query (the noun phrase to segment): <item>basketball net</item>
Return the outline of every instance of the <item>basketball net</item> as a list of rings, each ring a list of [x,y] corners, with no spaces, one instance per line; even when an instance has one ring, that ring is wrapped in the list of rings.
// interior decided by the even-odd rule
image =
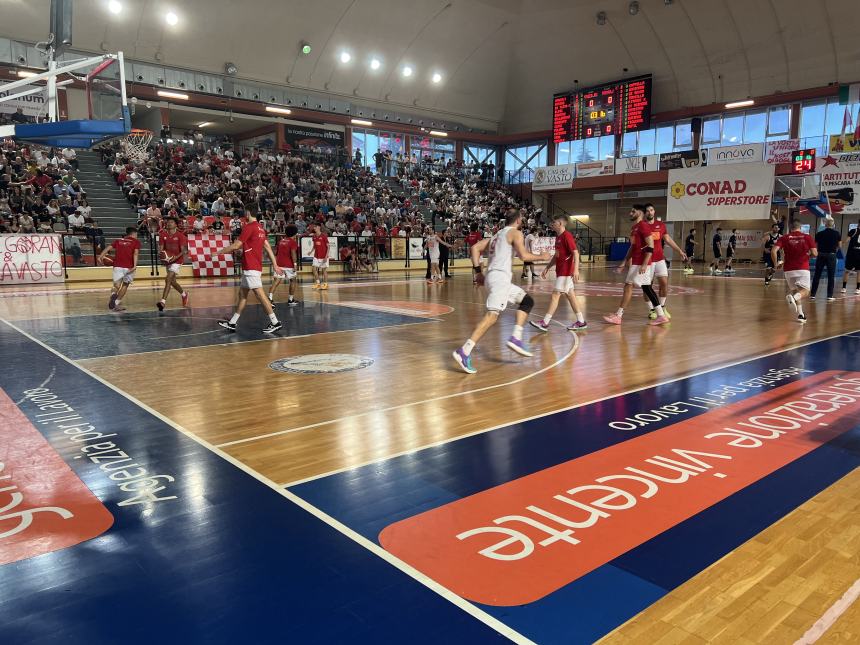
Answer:
[[[122,146],[126,155],[133,161],[138,163],[146,161],[148,157],[148,146],[153,137],[153,132],[148,130],[132,129],[122,141]]]

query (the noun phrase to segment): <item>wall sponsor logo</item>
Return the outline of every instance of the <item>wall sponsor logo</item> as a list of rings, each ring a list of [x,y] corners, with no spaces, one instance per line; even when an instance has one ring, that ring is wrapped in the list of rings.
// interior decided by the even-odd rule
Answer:
[[[659,155],[650,155],[646,156],[624,157],[615,160],[615,174],[637,173],[653,171],[659,170]]]
[[[730,146],[710,148],[708,156],[708,165],[720,165],[734,163],[741,163],[762,162],[764,157],[764,143]]]
[[[820,191],[826,191],[831,211],[835,213],[854,214],[860,212],[860,200],[855,199],[856,195],[860,193],[860,153],[848,153],[839,155],[831,155],[816,158],[817,173],[820,173]]]
[[[603,176],[615,174],[615,163],[614,159],[604,159],[604,160],[576,163],[576,177],[581,178],[595,176]]]
[[[788,368],[698,397],[661,406],[609,424],[613,432],[635,431],[651,424],[661,424],[697,409],[707,411],[580,457],[389,525],[378,535],[381,546],[449,589],[470,600],[496,606],[531,604],[747,487],[856,426],[860,408],[860,372],[825,371],[778,387],[778,381],[809,372],[800,368]],[[733,396],[767,387],[773,387],[736,403],[725,403]]]
[[[533,180],[532,191],[549,190],[572,189],[576,166],[573,164],[542,167],[537,169]]]
[[[769,164],[774,164],[791,163],[793,159],[792,154],[795,151],[801,149],[800,139],[789,139],[787,140],[773,141],[766,143],[765,162]]]
[[[347,372],[367,368],[375,362],[372,358],[357,355],[345,354],[312,354],[295,356],[275,361],[269,364],[270,368],[276,371],[294,374],[329,374]]]
[[[0,465],[0,565],[66,548],[98,536],[110,528],[114,520],[111,513],[74,473],[6,393],[0,389],[0,443],[3,447]]]
[[[692,221],[704,219],[720,220],[757,219],[767,219],[772,198],[774,175],[774,166],[760,163],[728,164],[707,167],[670,170],[668,174],[668,191],[672,198],[667,203],[667,219],[674,221]]]
[[[659,154],[659,170],[667,170],[685,168],[698,168],[708,165],[708,149],[702,149],[698,151],[692,150]]]

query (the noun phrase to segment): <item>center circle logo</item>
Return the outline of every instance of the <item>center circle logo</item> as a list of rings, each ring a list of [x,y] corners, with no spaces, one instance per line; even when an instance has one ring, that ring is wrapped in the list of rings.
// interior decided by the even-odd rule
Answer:
[[[277,360],[269,364],[269,368],[280,372],[296,374],[331,374],[352,371],[368,367],[374,363],[373,358],[349,354],[311,354],[309,355],[300,355]]]

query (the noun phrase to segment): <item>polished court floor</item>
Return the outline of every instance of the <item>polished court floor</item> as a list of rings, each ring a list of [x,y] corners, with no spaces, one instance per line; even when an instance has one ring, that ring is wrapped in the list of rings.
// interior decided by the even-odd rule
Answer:
[[[860,475],[860,396],[850,396],[860,360],[860,295],[810,303],[805,326],[792,319],[778,279],[766,290],[755,271],[730,277],[672,275],[671,325],[650,328],[642,301],[634,299],[620,328],[600,320],[616,309],[621,287],[614,271],[589,267],[580,291],[590,329],[575,336],[556,323],[549,334],[525,331],[535,357],[524,359],[502,347],[514,321],[508,312],[475,350],[476,376],[458,372],[450,356],[483,314],[484,292],[462,273],[440,287],[400,273],[333,283],[327,293],[301,289],[302,307],[276,306],[285,328],[274,338],[263,337],[260,307],[250,306],[234,336],[214,324],[230,312],[236,289],[231,281],[196,281],[186,310],[174,299],[163,314],[154,309],[159,290],[144,283],[132,287],[122,315],[107,311],[104,284],[0,289],[3,462],[14,483],[43,504],[60,507],[51,493],[62,488],[82,519],[73,531],[59,513],[3,539],[13,520],[0,514],[0,632],[15,642],[44,642],[48,633],[63,634],[66,642],[113,642],[96,609],[109,602],[112,626],[142,609],[133,600],[146,593],[145,609],[157,617],[143,630],[206,642],[241,634],[255,642],[279,642],[278,624],[293,621],[296,642],[492,641],[507,638],[522,642],[795,642],[809,632],[821,642],[852,642],[860,638],[860,568]],[[559,510],[557,496],[607,477],[669,465],[684,486],[650,478],[660,492],[633,500],[643,483],[614,488],[614,501],[582,488],[579,513],[591,508],[591,524]],[[817,420],[785,417],[779,442],[744,435],[731,450],[707,437],[787,406]],[[38,471],[11,439],[25,435],[53,466]],[[489,530],[457,538],[476,528],[506,528],[510,543],[497,549],[507,560],[481,555],[504,537]],[[549,298],[549,282],[527,284],[541,314]],[[74,410],[45,408],[53,395]],[[830,397],[830,409],[802,397]],[[516,559],[517,543],[532,553]],[[568,322],[564,304],[555,320]]]

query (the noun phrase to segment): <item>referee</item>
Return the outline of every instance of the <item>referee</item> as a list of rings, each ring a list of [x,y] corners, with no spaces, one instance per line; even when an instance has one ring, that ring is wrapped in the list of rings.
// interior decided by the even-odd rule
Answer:
[[[815,298],[822,272],[827,268],[827,301],[834,301],[834,292],[837,257],[837,252],[841,246],[841,234],[834,229],[834,220],[830,218],[825,218],[825,227],[816,234],[815,239],[818,253],[811,290],[811,300]]]

